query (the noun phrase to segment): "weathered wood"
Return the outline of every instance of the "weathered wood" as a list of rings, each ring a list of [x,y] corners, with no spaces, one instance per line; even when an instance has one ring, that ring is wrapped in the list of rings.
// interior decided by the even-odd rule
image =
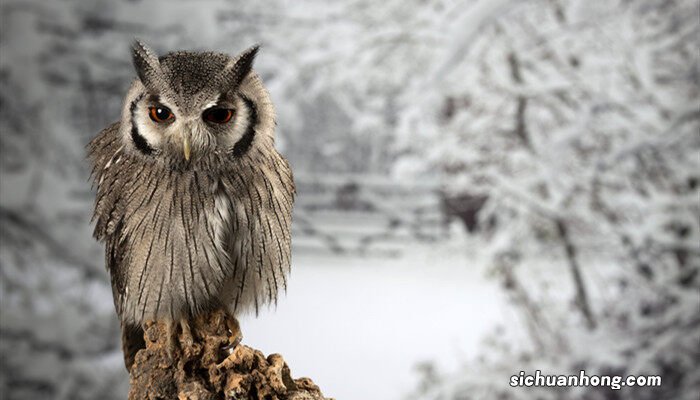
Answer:
[[[219,310],[199,317],[190,323],[190,330],[172,332],[172,324],[165,322],[153,322],[146,325],[144,336],[146,348],[138,352],[130,374],[130,385],[129,400],[177,399],[182,400],[222,400],[226,399],[267,400],[327,400],[316,385],[308,378],[292,379],[290,370],[281,355],[275,354],[265,357],[262,352],[241,344],[232,347],[233,335],[228,327],[237,326],[237,321],[223,311]]]

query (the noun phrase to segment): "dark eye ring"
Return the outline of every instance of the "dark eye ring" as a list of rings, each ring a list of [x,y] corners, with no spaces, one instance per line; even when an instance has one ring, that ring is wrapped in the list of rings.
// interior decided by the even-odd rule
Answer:
[[[149,108],[149,116],[154,122],[161,123],[167,122],[174,119],[174,115],[171,110],[166,107],[162,106],[153,106]]]
[[[205,110],[203,114],[203,118],[207,121],[219,124],[223,124],[229,122],[233,115],[233,109],[217,108],[216,107]]]

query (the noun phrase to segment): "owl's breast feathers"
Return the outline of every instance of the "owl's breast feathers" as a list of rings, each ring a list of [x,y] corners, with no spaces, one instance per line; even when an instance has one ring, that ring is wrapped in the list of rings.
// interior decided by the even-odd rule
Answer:
[[[118,123],[101,132],[88,146],[89,157],[93,164],[93,178],[98,188],[94,211],[95,237],[106,243],[106,262],[111,278],[116,310],[123,322],[137,324],[153,318],[188,318],[212,307],[227,306],[233,313],[253,308],[257,311],[263,305],[276,301],[279,288],[285,287],[290,265],[290,234],[294,184],[288,164],[272,146],[267,149],[253,148],[244,155],[236,156],[229,154],[212,156],[201,161],[202,165],[189,169],[174,169],[159,161],[124,151]]]

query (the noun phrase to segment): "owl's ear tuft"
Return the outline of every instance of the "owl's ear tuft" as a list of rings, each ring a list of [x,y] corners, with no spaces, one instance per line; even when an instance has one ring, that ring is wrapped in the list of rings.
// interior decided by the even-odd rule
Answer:
[[[147,46],[139,40],[135,40],[132,46],[132,58],[134,67],[139,78],[146,88],[158,94],[159,88],[157,83],[161,74],[160,63],[156,54]]]
[[[232,88],[237,88],[240,84],[250,72],[255,58],[260,46],[257,44],[252,46],[240,54],[231,68],[229,73],[232,80],[230,86]]]

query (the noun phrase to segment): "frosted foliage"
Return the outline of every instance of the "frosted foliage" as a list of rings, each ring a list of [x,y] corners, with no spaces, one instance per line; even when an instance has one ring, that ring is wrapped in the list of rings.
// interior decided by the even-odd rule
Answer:
[[[626,398],[695,398],[699,391],[700,287],[700,205],[699,201],[700,165],[700,71],[698,2],[610,2],[558,1],[514,6],[481,25],[478,34],[457,31],[442,56],[454,62],[437,70],[437,81],[424,82],[401,99],[397,144],[411,162],[403,173],[430,174],[439,169],[448,192],[479,194],[490,199],[478,215],[484,227],[485,251],[491,255],[493,273],[520,312],[527,341],[486,343],[483,358],[448,377],[426,376],[419,399],[456,398],[610,398],[611,390],[569,390],[508,388],[509,375],[541,369],[545,373],[576,373],[584,366],[589,373],[660,374],[664,380],[662,389],[625,389],[614,394]],[[463,36],[469,43],[458,44]],[[420,169],[416,160],[425,160]]]

